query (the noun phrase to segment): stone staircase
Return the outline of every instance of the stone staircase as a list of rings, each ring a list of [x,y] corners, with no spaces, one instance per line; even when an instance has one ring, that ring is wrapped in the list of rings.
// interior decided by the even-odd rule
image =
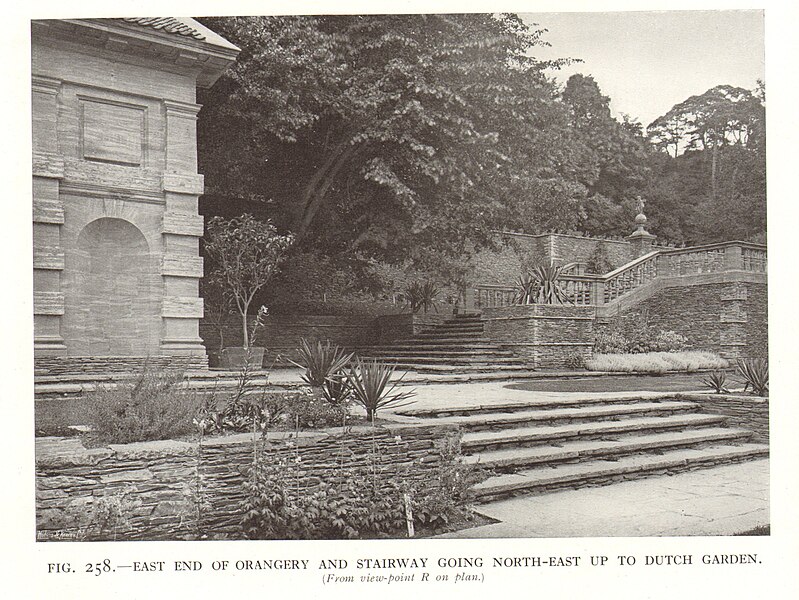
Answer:
[[[429,374],[490,374],[507,379],[528,377],[532,370],[526,362],[485,337],[484,326],[479,313],[458,314],[441,324],[432,326],[412,337],[400,339],[386,345],[360,348],[358,354],[365,358],[374,358],[397,365],[397,369]]]
[[[477,500],[486,501],[521,493],[538,494],[710,467],[768,456],[768,445],[752,441],[752,432],[726,426],[726,416],[699,413],[698,404],[677,399],[672,396],[655,397],[543,399],[485,406],[405,410],[402,414],[442,423],[457,423],[464,432],[461,444],[464,463],[488,468],[493,474],[474,488]]]

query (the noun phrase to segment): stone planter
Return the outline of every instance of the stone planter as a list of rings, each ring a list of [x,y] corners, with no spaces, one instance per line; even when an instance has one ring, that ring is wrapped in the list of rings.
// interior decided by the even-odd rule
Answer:
[[[240,369],[249,364],[250,368],[262,369],[265,351],[265,347],[252,347],[248,348],[240,347],[229,347],[222,350],[222,367],[230,369]]]

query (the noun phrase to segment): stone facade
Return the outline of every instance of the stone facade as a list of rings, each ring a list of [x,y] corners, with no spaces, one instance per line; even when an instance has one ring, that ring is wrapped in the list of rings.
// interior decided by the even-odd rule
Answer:
[[[240,504],[244,497],[243,480],[252,464],[253,448],[251,435],[243,434],[204,439],[203,444],[170,440],[87,449],[75,438],[37,438],[37,535],[40,540],[75,539],[132,539],[144,540],[236,537],[242,514]],[[311,488],[321,481],[335,482],[341,467],[365,468],[371,465],[369,450],[375,443],[380,466],[390,473],[403,472],[412,466],[412,473],[418,476],[438,467],[443,445],[456,444],[460,434],[456,426],[417,426],[398,424],[379,427],[354,427],[347,433],[337,430],[302,432],[291,440],[294,447],[288,445],[288,434],[270,433],[272,460],[299,458],[301,485]],[[111,512],[118,516],[105,524],[99,516]]]
[[[196,207],[204,184],[197,170],[195,121],[200,106],[196,104],[196,87],[209,87],[235,58],[238,49],[191,19],[94,19],[32,22],[34,348],[36,360],[93,358],[85,363],[98,366],[97,357],[192,356],[202,362],[206,353],[197,328],[204,309],[197,287],[204,268],[198,251],[204,225]]]

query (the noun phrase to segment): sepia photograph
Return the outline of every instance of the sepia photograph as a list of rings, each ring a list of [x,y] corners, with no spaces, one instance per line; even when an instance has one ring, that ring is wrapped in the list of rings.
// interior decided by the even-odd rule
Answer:
[[[763,10],[348,14],[31,19],[33,358],[36,541],[318,540],[770,536],[765,30]],[[752,554],[723,555],[713,564],[756,562]]]

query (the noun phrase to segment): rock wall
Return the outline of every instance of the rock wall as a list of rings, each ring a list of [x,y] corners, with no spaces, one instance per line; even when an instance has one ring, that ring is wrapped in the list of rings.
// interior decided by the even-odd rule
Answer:
[[[171,440],[86,449],[77,438],[38,438],[36,452],[36,502],[37,536],[38,540],[156,540],[237,538],[244,494],[242,483],[252,465],[254,448],[251,435],[243,434],[205,439],[202,444]],[[458,444],[459,434],[456,426],[417,426],[398,424],[376,427],[354,427],[350,431],[332,430],[301,432],[293,438],[287,433],[273,433],[268,436],[270,461],[290,460],[299,465],[300,486],[311,488],[320,481],[335,481],[344,467],[366,468],[373,464],[370,451],[373,443],[377,449],[378,463],[389,475],[407,472],[418,474],[438,468],[441,450],[448,444]]]
[[[632,312],[645,312],[649,326],[658,329],[674,331],[686,337],[692,348],[714,351],[726,358],[768,356],[767,289],[766,283],[740,282],[716,283],[666,288],[634,308]]]
[[[571,359],[589,359],[594,341],[594,308],[584,307],[553,305],[521,305],[484,309],[484,314],[486,338],[512,351],[518,356],[524,358],[537,368],[567,368]]]
[[[763,443],[769,443],[769,399],[764,397],[718,394],[678,394],[679,398],[699,404],[703,413],[722,415],[729,417],[728,426],[751,430],[754,434],[752,441]]]

